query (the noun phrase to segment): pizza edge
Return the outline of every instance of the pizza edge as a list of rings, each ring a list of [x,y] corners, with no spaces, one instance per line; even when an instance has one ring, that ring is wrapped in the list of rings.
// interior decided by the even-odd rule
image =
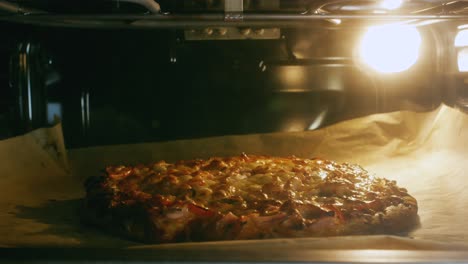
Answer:
[[[361,217],[356,217],[343,222],[335,217],[325,217],[318,219],[318,223],[312,228],[305,230],[292,230],[288,233],[272,233],[267,236],[259,229],[254,232],[250,231],[248,237],[233,237],[228,235],[224,236],[222,231],[214,235],[212,228],[206,228],[206,226],[216,226],[219,219],[196,219],[199,221],[207,220],[204,226],[206,230],[201,229],[197,230],[198,235],[197,239],[187,240],[185,235],[194,235],[192,234],[183,234],[188,231],[185,229],[176,236],[168,239],[160,239],[166,235],[166,230],[156,227],[150,213],[139,206],[133,206],[126,208],[113,209],[90,207],[85,203],[82,208],[81,218],[82,223],[103,229],[107,233],[122,236],[137,242],[154,243],[192,242],[253,239],[276,238],[330,237],[335,236],[360,235],[406,235],[420,225],[419,218],[416,208],[403,204],[387,207],[385,211],[374,216],[373,222],[369,224],[368,220]],[[288,220],[287,217],[282,220]]]

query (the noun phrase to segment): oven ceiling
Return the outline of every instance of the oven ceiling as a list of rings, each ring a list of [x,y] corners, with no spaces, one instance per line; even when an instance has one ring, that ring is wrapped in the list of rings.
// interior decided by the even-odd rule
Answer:
[[[463,13],[467,12],[467,2],[463,1],[431,0],[387,0],[392,4],[399,3],[398,8],[389,8],[379,0],[257,0],[243,0],[243,8],[245,13],[279,13],[302,14],[375,14],[438,14]],[[157,13],[159,7],[162,13],[216,13],[224,11],[225,0],[129,0],[85,0],[79,1],[45,0],[0,0],[0,14],[5,13],[49,13],[72,14],[104,14],[127,13],[138,14]]]

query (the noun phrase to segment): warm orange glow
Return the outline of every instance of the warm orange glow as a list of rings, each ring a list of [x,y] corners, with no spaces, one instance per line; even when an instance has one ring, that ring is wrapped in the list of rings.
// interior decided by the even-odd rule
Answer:
[[[285,67],[281,74],[281,80],[282,78],[284,84],[293,89],[298,87],[303,88],[302,86],[304,81],[306,77],[306,73],[304,67],[298,66],[287,66],[289,67]]]
[[[291,132],[302,131],[306,130],[307,126],[305,120],[301,119],[290,119],[282,125],[281,130],[287,132]]]

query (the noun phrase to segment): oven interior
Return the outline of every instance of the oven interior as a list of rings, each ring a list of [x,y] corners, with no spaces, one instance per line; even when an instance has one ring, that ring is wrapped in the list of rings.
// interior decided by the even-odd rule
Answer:
[[[113,145],[264,133],[312,131],[355,118],[397,111],[426,112],[444,105],[466,111],[468,107],[468,29],[467,2],[434,0],[243,0],[90,0],[75,2],[52,0],[0,0],[0,140],[18,136],[37,129],[61,124],[67,150],[84,153],[87,147],[109,145],[110,150],[126,149]],[[208,245],[201,252],[196,247],[183,251],[176,247],[149,251],[87,248],[24,248],[8,250],[0,248],[7,260],[96,261],[163,261],[202,262],[206,261],[243,262],[284,262],[311,260],[319,262],[406,262],[467,261],[466,251],[456,251],[456,247],[446,246],[447,251],[434,251],[430,244],[427,251],[407,250],[301,250],[288,252],[271,250],[265,245],[261,252],[254,248],[229,248],[214,252]],[[443,154],[435,151],[418,156],[410,166],[429,172],[430,164]],[[94,155],[77,162],[78,171],[87,171]],[[454,151],[456,158],[463,157],[464,151]],[[50,189],[44,191],[53,193],[56,187],[46,182]],[[441,187],[460,188],[452,182]],[[446,120],[448,124],[457,124],[456,120]],[[455,168],[457,177],[464,173]],[[47,212],[54,214],[56,207]]]
[[[461,2],[406,1],[386,1],[372,1],[245,1],[241,21],[227,21],[223,15],[224,1],[159,1],[161,13],[156,15],[162,21],[154,20],[145,5],[119,1],[81,2],[70,8],[59,1],[24,1],[17,8],[41,10],[38,15],[3,15],[1,24],[4,40],[1,44],[1,100],[2,138],[16,135],[38,128],[62,122],[67,148],[101,145],[176,140],[226,135],[313,130],[344,120],[375,113],[408,110],[422,111],[436,108],[442,103],[453,105],[462,102],[466,94],[465,76],[458,63],[463,63],[464,47],[454,40],[463,36],[465,4]],[[395,2],[401,5],[396,9],[386,6]],[[324,19],[306,19],[321,15]]]

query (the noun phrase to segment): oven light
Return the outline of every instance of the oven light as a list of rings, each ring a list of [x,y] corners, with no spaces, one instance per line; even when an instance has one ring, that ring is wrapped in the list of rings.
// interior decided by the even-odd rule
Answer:
[[[459,47],[468,46],[468,30],[463,30],[459,32],[458,32],[457,36],[456,34],[454,45],[457,47]]]
[[[339,25],[343,22],[342,21],[341,19],[329,19],[328,21],[334,24],[335,25]]]
[[[393,10],[398,8],[402,5],[403,1],[404,0],[383,0],[381,3],[382,8],[389,10]]]
[[[460,72],[468,72],[468,48],[464,48],[458,52],[458,68]]]
[[[379,26],[370,27],[365,34],[360,45],[359,54],[360,59],[363,63],[377,71],[383,73],[394,73],[401,72],[410,68],[418,59],[421,42],[421,36],[415,27],[400,25],[385,25]]]

